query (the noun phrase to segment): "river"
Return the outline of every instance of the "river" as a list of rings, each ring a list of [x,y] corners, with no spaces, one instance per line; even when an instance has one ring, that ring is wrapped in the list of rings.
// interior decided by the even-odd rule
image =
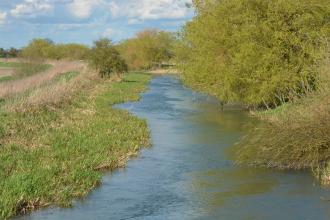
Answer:
[[[228,149],[236,143],[255,122],[245,113],[236,109],[220,111],[220,103],[213,98],[187,89],[174,76],[160,76],[154,78],[150,84],[149,89],[138,103],[127,103],[116,106],[147,120],[151,133],[153,147],[143,149],[140,156],[129,161],[127,167],[105,175],[101,186],[95,190],[85,199],[76,201],[73,208],[68,209],[58,208],[50,208],[35,212],[30,215],[19,218],[33,220],[56,220],[65,219],[76,220],[109,219],[114,220],[121,219],[154,220],[173,219],[177,220],[192,219],[222,219],[227,220],[246,219],[273,219],[316,220],[330,219],[330,203],[320,198],[330,198],[330,189],[320,187],[314,178],[308,172],[278,171],[239,167],[235,166],[228,155]]]

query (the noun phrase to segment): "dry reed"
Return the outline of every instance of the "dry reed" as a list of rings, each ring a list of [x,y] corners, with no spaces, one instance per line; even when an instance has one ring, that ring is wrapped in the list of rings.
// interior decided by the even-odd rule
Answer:
[[[58,62],[52,62],[53,67],[49,70],[29,77],[17,80],[4,83],[3,82],[0,86],[0,99],[6,99],[11,98],[28,90],[33,89],[34,89],[51,80],[63,73],[73,71],[80,71],[86,68],[86,64],[85,64],[81,62],[68,62],[60,61]]]

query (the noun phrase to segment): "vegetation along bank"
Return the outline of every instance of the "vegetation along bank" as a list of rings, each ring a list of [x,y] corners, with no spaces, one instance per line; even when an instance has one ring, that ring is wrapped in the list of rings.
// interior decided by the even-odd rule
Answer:
[[[264,119],[264,123],[245,138],[237,147],[236,160],[238,164],[245,164],[285,169],[311,169],[322,182],[329,182],[330,178],[329,165],[330,161],[330,95],[329,91],[330,75],[329,51],[330,33],[330,5],[328,0],[274,0],[270,1],[256,0],[231,0],[215,1],[195,0],[193,4],[196,10],[196,15],[193,20],[185,25],[181,32],[181,39],[176,49],[176,58],[186,84],[196,89],[216,96],[225,103],[236,102],[242,103],[249,107],[256,116]]]

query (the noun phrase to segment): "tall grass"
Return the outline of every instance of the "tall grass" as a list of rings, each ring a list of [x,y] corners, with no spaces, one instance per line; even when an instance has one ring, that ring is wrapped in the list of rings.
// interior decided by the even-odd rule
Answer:
[[[38,63],[20,63],[15,66],[15,70],[13,76],[14,79],[19,79],[31,76],[38,73],[46,71],[50,68],[51,68],[51,66],[50,64]]]

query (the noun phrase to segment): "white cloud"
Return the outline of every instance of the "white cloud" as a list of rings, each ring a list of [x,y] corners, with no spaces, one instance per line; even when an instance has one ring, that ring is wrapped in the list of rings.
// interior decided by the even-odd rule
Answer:
[[[0,25],[5,23],[5,21],[7,17],[7,13],[5,12],[1,12],[0,10]]]
[[[128,24],[132,25],[135,24],[140,24],[143,22],[141,20],[133,18],[131,18],[128,20]]]
[[[102,37],[106,37],[109,38],[114,37],[112,36],[117,33],[116,32],[115,30],[111,28],[107,28],[102,34]]]
[[[191,0],[130,0],[126,1],[122,1],[119,3],[114,3],[115,7],[110,7],[111,12],[113,11],[117,12],[112,16],[125,16],[132,20],[146,20],[169,19],[177,19],[184,18],[189,13],[190,9],[186,7],[186,3],[191,3]]]
[[[69,10],[73,16],[74,16],[81,19],[89,18],[92,14],[93,10],[98,6],[102,5],[103,1],[101,0],[73,0],[68,6]]]
[[[19,18],[20,17],[36,17],[40,15],[44,15],[48,14],[53,10],[54,6],[49,0],[24,0],[22,3],[18,4],[11,10],[10,11],[11,16]]]
[[[110,2],[109,5],[110,11],[113,16],[116,17],[120,14],[120,10],[121,10],[119,6],[116,2]]]
[[[69,31],[76,30],[84,28],[93,28],[97,26],[97,24],[91,23],[65,23],[61,24],[57,24],[56,26],[56,29],[60,31]]]

